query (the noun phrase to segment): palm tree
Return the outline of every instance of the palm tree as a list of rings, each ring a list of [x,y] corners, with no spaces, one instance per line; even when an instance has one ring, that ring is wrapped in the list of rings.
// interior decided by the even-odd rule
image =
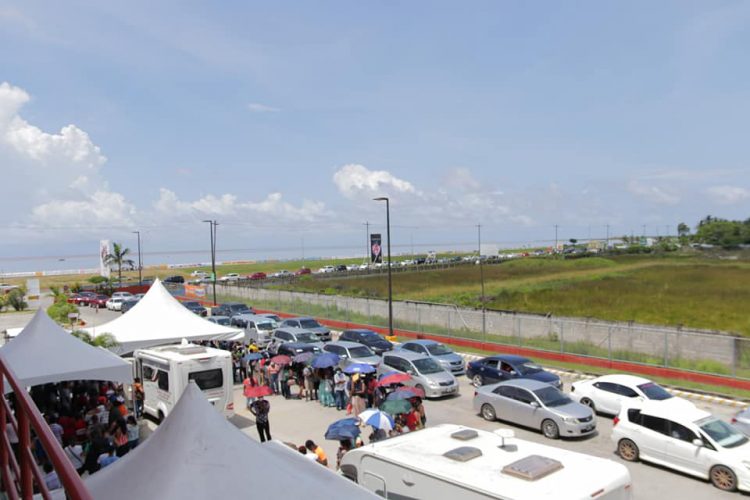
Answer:
[[[80,330],[74,330],[71,334],[80,340],[90,345],[107,349],[118,346],[119,344],[111,333],[103,333],[96,336],[93,336],[87,332]]]
[[[133,267],[134,261],[125,257],[130,254],[130,248],[122,248],[121,244],[115,242],[113,245],[113,252],[109,254],[105,257],[104,262],[107,265],[115,264],[118,268],[118,284],[122,285],[122,266],[127,265]]]

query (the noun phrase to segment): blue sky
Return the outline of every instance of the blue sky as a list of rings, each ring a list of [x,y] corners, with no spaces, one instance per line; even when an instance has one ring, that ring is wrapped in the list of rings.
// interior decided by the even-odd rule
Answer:
[[[747,2],[579,2],[571,3],[487,2],[130,2],[122,6],[99,2],[0,1],[0,165],[4,183],[1,257],[95,253],[98,239],[129,240],[131,230],[141,229],[151,251],[206,247],[204,218],[218,219],[225,248],[279,248],[294,252],[302,243],[342,255],[364,239],[363,221],[383,223],[383,207],[369,199],[379,195],[391,195],[394,245],[474,242],[477,222],[483,224],[485,240],[505,243],[550,240],[558,223],[561,238],[603,236],[606,223],[614,234],[667,231],[681,221],[692,224],[706,214],[743,219],[750,216],[750,189],[748,157],[750,6]]]

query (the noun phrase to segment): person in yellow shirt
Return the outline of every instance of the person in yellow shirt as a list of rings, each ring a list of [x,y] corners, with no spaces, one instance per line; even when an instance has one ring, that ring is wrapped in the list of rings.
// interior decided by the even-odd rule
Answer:
[[[328,467],[328,462],[327,457],[324,451],[321,447],[317,445],[311,440],[306,440],[305,446],[310,452],[314,453],[317,457],[317,462],[322,465]]]

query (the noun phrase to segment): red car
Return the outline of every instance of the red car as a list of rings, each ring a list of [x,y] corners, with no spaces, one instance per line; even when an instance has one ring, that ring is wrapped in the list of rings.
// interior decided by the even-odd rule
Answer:
[[[302,275],[311,274],[311,269],[309,268],[303,267],[296,271],[295,270],[295,275],[299,276]]]
[[[106,307],[106,303],[110,298],[109,296],[100,294],[88,300],[88,303],[90,307],[98,308],[102,308]]]
[[[263,280],[267,278],[267,277],[266,273],[262,272],[257,272],[247,277],[251,280]]]
[[[81,292],[76,294],[71,297],[74,304],[79,305],[88,305],[90,300],[98,295],[93,292]],[[68,299],[68,302],[71,302],[71,299]]]

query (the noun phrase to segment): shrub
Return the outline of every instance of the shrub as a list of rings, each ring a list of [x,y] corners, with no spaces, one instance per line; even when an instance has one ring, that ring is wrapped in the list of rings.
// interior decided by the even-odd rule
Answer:
[[[22,311],[28,308],[28,304],[25,300],[25,293],[23,289],[12,289],[7,295],[7,300],[9,305],[13,307],[17,311]]]
[[[71,314],[75,314],[79,313],[79,309],[74,304],[70,304],[65,300],[56,300],[47,310],[47,314],[55,321],[60,324],[66,324],[70,323],[68,315]]]

